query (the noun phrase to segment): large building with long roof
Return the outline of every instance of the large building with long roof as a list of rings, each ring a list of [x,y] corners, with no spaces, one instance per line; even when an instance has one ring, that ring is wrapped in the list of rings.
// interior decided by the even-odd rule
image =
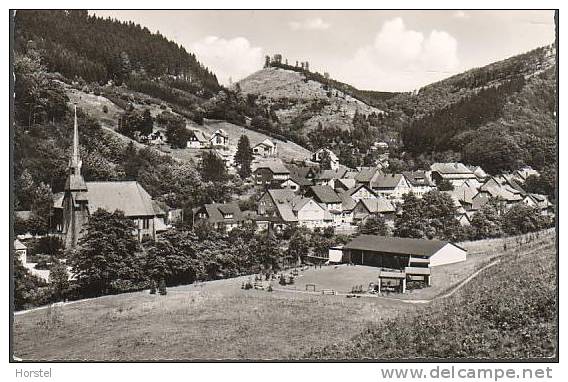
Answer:
[[[153,203],[152,198],[137,181],[106,181],[86,182],[81,173],[82,162],[79,150],[79,141],[77,117],[75,108],[75,116],[72,154],[69,162],[67,178],[63,195],[61,200],[62,218],[61,229],[63,234],[66,247],[71,248],[75,247],[91,214],[100,209],[112,212],[118,210],[123,212],[125,216],[133,220],[137,227],[135,233],[140,241],[145,238],[156,238],[156,229],[155,225],[156,217],[163,211],[156,211],[157,205]]]

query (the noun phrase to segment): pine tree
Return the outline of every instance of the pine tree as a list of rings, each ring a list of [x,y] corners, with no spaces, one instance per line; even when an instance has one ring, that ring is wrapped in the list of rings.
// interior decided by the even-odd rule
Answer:
[[[251,165],[253,158],[252,151],[248,137],[249,136],[242,134],[238,142],[237,151],[235,155],[234,160],[238,167],[238,172],[242,179],[248,178],[251,174]]]

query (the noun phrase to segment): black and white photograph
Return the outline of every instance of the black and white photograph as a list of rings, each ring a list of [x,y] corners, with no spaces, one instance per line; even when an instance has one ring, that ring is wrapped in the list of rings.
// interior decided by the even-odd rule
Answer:
[[[559,165],[559,10],[467,9],[410,10],[277,10],[231,9],[189,10],[19,9],[10,11],[10,106],[10,223],[9,228],[10,360],[21,373],[11,377],[33,377],[34,363],[52,363],[215,362],[356,363],[423,362],[466,362],[559,363],[559,246],[558,241]],[[288,364],[289,380],[308,380]],[[506,377],[526,380],[539,377],[532,373]],[[378,380],[402,378],[402,374],[377,375]],[[248,381],[272,376],[252,372]]]

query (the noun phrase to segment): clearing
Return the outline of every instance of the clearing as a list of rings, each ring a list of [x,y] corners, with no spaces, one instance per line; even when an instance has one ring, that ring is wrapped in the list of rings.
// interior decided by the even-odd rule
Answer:
[[[301,271],[294,285],[283,287],[274,282],[274,292],[240,289],[247,276],[170,288],[166,296],[150,295],[147,291],[110,296],[71,303],[66,305],[20,313],[14,317],[14,355],[25,360],[154,360],[287,359],[300,357],[311,349],[348,341],[370,326],[398,315],[411,315],[420,309],[429,309],[429,305],[409,303],[401,298],[412,299],[436,297],[449,290],[503,251],[503,239],[463,244],[473,253],[466,262],[450,265],[435,270],[432,287],[414,291],[406,295],[395,294],[385,297],[347,298],[343,295],[331,296],[305,292],[305,283],[318,283],[318,290],[327,287],[340,291],[350,292],[352,286],[361,284],[365,287],[377,269],[361,266],[332,266]],[[514,239],[508,239],[507,253],[524,253],[540,243],[554,243],[554,231],[541,232],[534,245],[520,248]]]

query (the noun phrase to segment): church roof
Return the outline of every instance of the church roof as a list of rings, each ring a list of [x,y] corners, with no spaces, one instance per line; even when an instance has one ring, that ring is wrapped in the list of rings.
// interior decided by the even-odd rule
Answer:
[[[125,215],[129,217],[142,216],[156,216],[151,197],[137,181],[110,181],[108,182],[87,182],[87,189],[86,196],[88,200],[89,209],[91,213],[100,208],[110,212],[117,210],[123,211]]]

